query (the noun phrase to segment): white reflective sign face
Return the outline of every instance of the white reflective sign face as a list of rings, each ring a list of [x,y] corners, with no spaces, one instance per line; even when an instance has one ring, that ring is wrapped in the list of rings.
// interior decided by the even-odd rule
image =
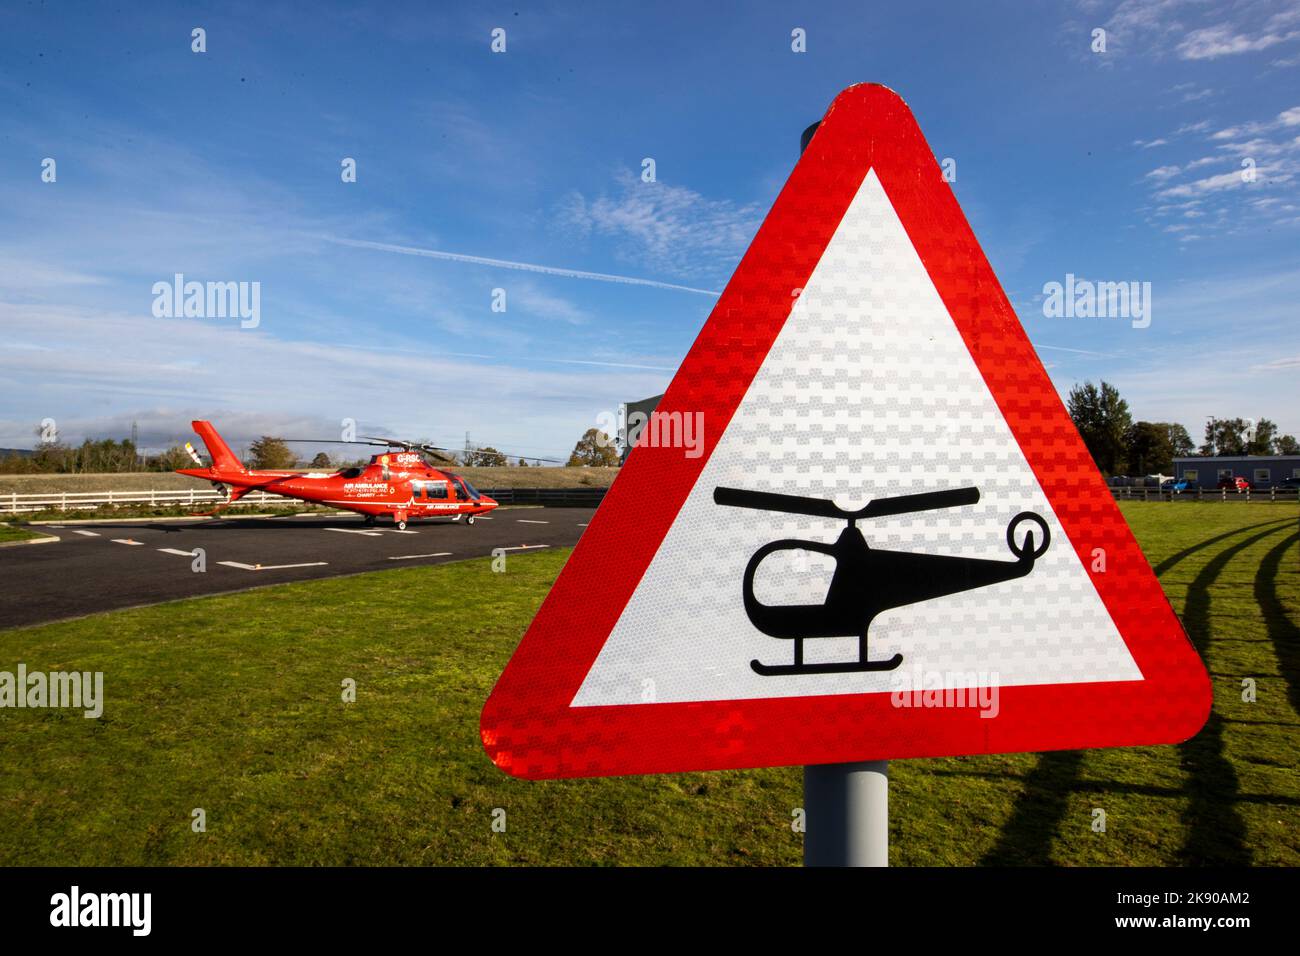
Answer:
[[[1142,680],[1141,674],[1043,493],[898,218],[874,170],[867,177],[681,511],[572,702],[574,706],[630,704],[675,702],[870,693],[994,684],[1004,686]],[[869,548],[1016,562],[1007,540],[1008,524],[1022,511],[1038,514],[1050,529],[1050,545],[1024,576],[880,611],[868,628],[868,659],[903,658],[894,670],[762,675],[750,664],[791,665],[793,642],[760,632],[745,610],[742,585],[754,552],[780,538],[832,545],[848,522],[720,505],[713,498],[718,487],[831,499],[845,509],[886,497],[974,487],[979,503],[858,521]],[[824,605],[835,562],[825,554],[781,550],[757,565],[752,594],[765,605]],[[859,660],[857,636],[806,639],[805,664]],[[888,578],[844,582],[845,587],[878,592]]]

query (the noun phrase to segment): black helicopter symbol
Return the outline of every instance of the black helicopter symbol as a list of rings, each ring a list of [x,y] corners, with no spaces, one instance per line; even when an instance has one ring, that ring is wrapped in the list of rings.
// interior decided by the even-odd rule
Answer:
[[[754,627],[770,637],[794,640],[794,663],[774,666],[753,659],[751,669],[763,676],[884,671],[897,668],[903,660],[901,653],[880,662],[868,660],[867,633],[873,618],[886,610],[1029,575],[1050,544],[1050,533],[1044,518],[1033,512],[1020,512],[1009,523],[1005,538],[1016,560],[1004,561],[871,549],[855,523],[859,520],[974,504],[979,501],[979,490],[973,487],[877,499],[858,511],[845,511],[829,500],[716,486],[714,493],[715,504],[846,520],[848,524],[834,544],[787,538],[764,545],[751,557],[744,574],[743,590],[745,611]],[[835,559],[835,569],[823,604],[817,605],[766,605],[756,599],[753,589],[755,573],[764,559],[782,550],[802,550],[823,553]],[[804,663],[804,639],[855,636],[859,639],[858,661],[833,663]],[[1016,542],[1016,529],[1025,522],[1033,522],[1041,529],[1042,545],[1036,548],[1033,528],[1027,529],[1022,545]]]

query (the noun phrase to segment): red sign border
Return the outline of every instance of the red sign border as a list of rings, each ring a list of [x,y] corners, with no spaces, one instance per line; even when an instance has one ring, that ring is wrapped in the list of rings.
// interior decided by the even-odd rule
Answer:
[[[1212,701],[1208,675],[1072,423],[905,102],[885,86],[863,83],[838,94],[656,410],[704,413],[703,455],[688,459],[680,449],[638,449],[615,481],[483,708],[479,729],[487,753],[503,771],[530,779],[636,774],[1182,742],[1203,727]],[[590,707],[569,706],[665,536],[869,170],[874,169],[1018,443],[1143,675],[1142,681],[1001,687],[999,717],[982,719],[975,708],[897,709],[888,693]],[[1097,548],[1105,553],[1105,572],[1093,571]]]

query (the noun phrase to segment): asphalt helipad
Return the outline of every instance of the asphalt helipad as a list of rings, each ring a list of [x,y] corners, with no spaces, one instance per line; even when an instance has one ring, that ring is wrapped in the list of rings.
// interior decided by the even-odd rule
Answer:
[[[595,511],[587,508],[501,508],[469,525],[440,519],[412,523],[402,532],[389,523],[368,526],[356,515],[186,520],[146,520],[40,526],[39,531],[60,537],[58,543],[37,547],[0,548],[0,629],[63,619],[104,611],[271,584],[389,569],[394,567],[492,557],[494,549],[505,548],[508,554],[541,548],[574,546]],[[194,570],[196,548],[203,552],[204,572]]]

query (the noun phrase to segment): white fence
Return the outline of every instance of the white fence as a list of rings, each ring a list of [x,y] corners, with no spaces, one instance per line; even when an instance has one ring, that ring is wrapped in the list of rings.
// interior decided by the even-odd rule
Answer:
[[[0,492],[0,514],[16,514],[54,510],[65,511],[89,510],[103,506],[126,505],[162,507],[186,507],[222,504],[227,498],[214,489],[194,490],[105,491],[80,493],[26,494]],[[581,487],[577,488],[524,488],[484,489],[485,493],[502,505],[521,504],[566,507],[598,507],[606,492],[606,488]],[[238,500],[238,504],[286,506],[304,503],[296,500],[260,491],[250,493]]]
[[[1112,494],[1118,500],[1165,501],[1278,502],[1295,503],[1299,500],[1297,490],[1272,488],[1257,490],[1232,491],[1225,489],[1207,489],[1195,488],[1180,492],[1174,492],[1153,487],[1111,487]]]
[[[101,506],[126,505],[165,507],[184,507],[208,504],[220,504],[227,500],[226,496],[214,489],[164,490],[39,493],[35,494],[0,493],[0,513],[13,514],[51,510],[72,511],[97,508]],[[239,500],[238,504],[269,505],[285,505],[295,503],[288,499],[261,491],[249,493]]]
[[[40,493],[34,494],[0,493],[0,514],[17,514],[52,510],[67,511],[94,509],[102,506],[125,505],[160,507],[186,507],[221,504],[226,501],[226,496],[214,489],[162,490]],[[1222,490],[1192,489],[1182,493],[1173,493],[1152,487],[1112,487],[1111,492],[1119,500],[1170,501],[1255,501],[1296,503],[1299,497],[1294,489],[1273,489],[1239,492]],[[570,489],[512,489],[484,490],[502,504],[535,504],[584,507],[596,507],[607,489],[601,488],[574,488]],[[237,504],[284,506],[301,503],[291,499],[261,491],[248,493]]]

